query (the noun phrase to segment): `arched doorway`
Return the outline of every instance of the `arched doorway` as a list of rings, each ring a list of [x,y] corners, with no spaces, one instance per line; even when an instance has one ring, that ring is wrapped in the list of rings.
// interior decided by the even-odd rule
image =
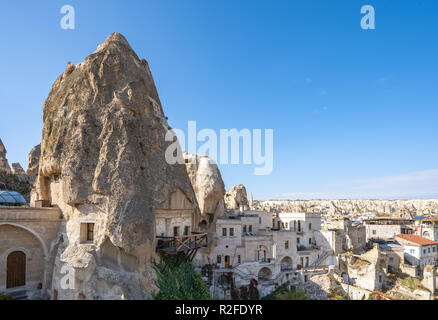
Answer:
[[[268,249],[264,246],[262,245],[261,244],[256,252],[256,260],[260,262],[267,262],[268,260]]]
[[[284,271],[288,270],[292,270],[293,266],[292,258],[288,256],[285,256],[281,261],[281,270]]]
[[[258,274],[258,279],[261,281],[265,281],[270,279],[272,275],[272,271],[269,268],[265,267],[261,269]]]
[[[11,288],[16,287],[25,286],[26,280],[26,256],[23,252],[19,251],[14,251],[8,255],[7,260],[7,288]]]

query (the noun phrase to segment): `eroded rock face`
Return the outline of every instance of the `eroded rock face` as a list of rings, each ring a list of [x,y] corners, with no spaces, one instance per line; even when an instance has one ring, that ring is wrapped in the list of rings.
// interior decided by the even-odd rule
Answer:
[[[206,156],[188,153],[186,152],[184,156],[188,175],[191,181],[199,206],[201,215],[200,218],[199,231],[208,232],[208,247],[199,249],[192,263],[198,266],[202,266],[209,263],[208,257],[217,243],[216,222],[217,218],[223,215],[225,212],[224,200],[225,188],[220,171],[217,165],[212,159]]]
[[[12,163],[12,173],[16,174],[17,175],[24,175],[26,174],[24,170],[20,164],[21,163]]]
[[[114,33],[80,64],[75,66],[69,64],[63,74],[56,80],[44,105],[43,130],[38,174],[33,199],[46,200],[60,207],[66,221],[63,225],[56,258],[52,286],[52,295],[62,299],[148,299],[155,288],[153,268],[151,262],[155,255],[155,215],[158,210],[187,213],[192,215],[193,226],[198,224],[199,212],[195,195],[184,164],[168,165],[165,159],[165,150],[171,142],[164,141],[168,126],[148,64],[144,59],[140,60],[122,35]],[[64,267],[73,268],[76,281],[74,290],[64,290],[62,284]]]
[[[201,215],[200,223],[202,227],[207,228],[214,223],[215,218],[224,214],[224,202],[225,186],[220,172],[216,163],[212,159],[206,156],[188,153],[186,152],[184,156],[188,175],[192,184],[198,202]]]
[[[241,208],[241,206],[247,206],[248,204],[247,194],[246,189],[243,184],[240,184],[233,187],[228,191],[226,192],[225,197],[225,202],[226,208],[232,210],[236,210]]]
[[[0,171],[6,171],[4,172],[10,173],[11,171],[8,161],[6,157],[7,152],[5,147],[3,143],[0,138]]]
[[[39,167],[39,162],[41,154],[41,145],[39,144],[32,149],[29,154],[28,170],[26,172],[27,175],[29,180],[29,183],[33,185],[35,181],[35,179],[38,173]]]

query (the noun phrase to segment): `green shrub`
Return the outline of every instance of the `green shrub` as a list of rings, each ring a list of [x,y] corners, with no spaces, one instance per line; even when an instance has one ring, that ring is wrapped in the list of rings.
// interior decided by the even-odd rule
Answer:
[[[13,297],[11,296],[0,292],[0,300],[13,300]]]
[[[177,263],[173,258],[163,258],[164,261],[160,264],[156,264],[155,268],[157,275],[156,284],[160,291],[152,297],[158,300],[211,300],[212,298],[208,288],[205,282],[202,278],[201,275],[196,272],[191,262],[185,259],[181,263]],[[162,271],[166,262],[168,262],[166,269]]]
[[[294,287],[289,288],[289,282],[287,282],[282,285],[278,286],[269,294],[262,298],[262,300],[307,300],[308,298],[304,292],[294,286]]]

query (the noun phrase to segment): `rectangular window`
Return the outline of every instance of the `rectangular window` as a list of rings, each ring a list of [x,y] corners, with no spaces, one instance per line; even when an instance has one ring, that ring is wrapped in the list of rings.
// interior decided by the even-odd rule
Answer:
[[[241,257],[242,256],[238,255],[238,262],[240,265],[241,261]]]
[[[94,223],[87,223],[87,241],[94,241]]]
[[[259,224],[263,223],[262,222],[262,220],[260,216],[259,218]]]
[[[173,236],[175,237],[179,235],[179,227],[177,226],[176,225],[173,229]]]
[[[248,230],[248,232],[252,232],[252,225],[249,225]]]
[[[243,232],[246,233],[247,231],[247,227],[245,224],[243,227]]]
[[[301,243],[300,242],[300,238],[298,236],[297,240],[297,244]]]
[[[436,247],[433,247],[433,252],[436,252]]]
[[[230,236],[233,237],[234,235],[234,228],[230,228]]]
[[[222,230],[222,236],[226,237],[227,235],[227,230],[228,229],[224,228]]]
[[[313,244],[312,243],[312,239],[310,237],[309,239],[309,245]]]
[[[289,249],[289,241],[285,241],[285,249]]]
[[[312,225],[313,224],[309,223],[309,231],[313,230],[312,229]]]
[[[221,264],[221,255],[217,255],[217,264]]]
[[[185,226],[184,229],[184,235],[189,235],[190,229],[190,227],[189,226]]]
[[[375,235],[376,235],[376,230],[372,230],[372,234]]]
[[[431,251],[430,247],[429,249],[428,247],[428,253],[432,252]]]

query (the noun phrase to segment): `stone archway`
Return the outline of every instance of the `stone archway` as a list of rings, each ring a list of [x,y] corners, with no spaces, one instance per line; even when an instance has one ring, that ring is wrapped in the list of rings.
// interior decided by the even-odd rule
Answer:
[[[424,231],[422,237],[429,239],[430,239],[430,233],[428,231]]]
[[[29,232],[37,239],[40,244],[43,251],[44,258],[46,258],[48,255],[48,250],[46,245],[42,238],[33,230],[22,225],[14,223],[0,223],[0,226],[10,226],[18,228],[25,230]],[[4,256],[3,259],[5,258]]]
[[[256,260],[259,261],[265,262],[269,260],[268,259],[269,251],[267,247],[261,244],[256,252]]]
[[[263,267],[258,273],[258,277],[259,281],[265,281],[270,279],[272,275],[272,273],[271,269],[267,267]]]
[[[24,286],[39,286],[45,283],[45,273],[47,254],[46,244],[36,232],[24,226],[14,223],[0,223],[0,232],[8,241],[5,247],[0,246],[0,290]]]
[[[281,270],[283,271],[288,270],[292,270],[293,266],[293,261],[291,257],[287,256],[285,256],[281,261]]]

